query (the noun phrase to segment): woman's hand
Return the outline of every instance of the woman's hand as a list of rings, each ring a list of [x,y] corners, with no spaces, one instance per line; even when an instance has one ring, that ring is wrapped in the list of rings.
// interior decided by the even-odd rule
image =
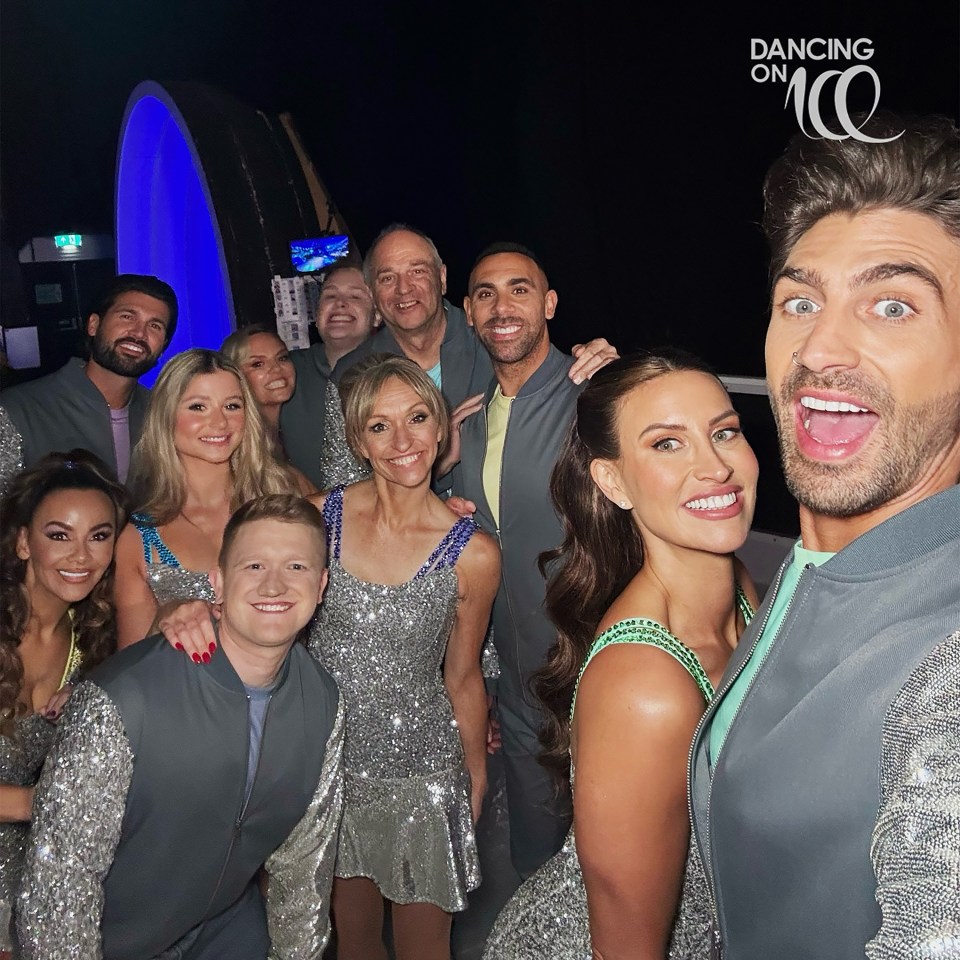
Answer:
[[[434,474],[438,477],[443,477],[459,462],[461,454],[460,433],[460,427],[465,419],[482,409],[484,394],[480,393],[469,397],[463,401],[451,412],[449,440],[446,448],[434,467]]]
[[[32,817],[32,807],[34,792],[34,787],[28,787],[0,784],[0,822],[29,822]]]
[[[45,706],[40,712],[43,717],[50,721],[54,721],[58,719],[73,690],[73,685],[67,682],[53,695]]]
[[[585,345],[579,344],[574,346],[571,352],[576,361],[568,372],[568,376],[574,383],[579,384],[589,379],[602,367],[619,358],[617,350],[605,338],[596,338]]]
[[[209,662],[217,646],[216,636],[213,625],[213,619],[219,619],[219,607],[204,599],[170,601],[159,608],[154,623],[156,631],[161,632],[170,645],[182,651],[196,663]]]
[[[471,812],[473,825],[476,826],[481,814],[484,800],[488,785],[485,773],[481,775],[471,775]]]

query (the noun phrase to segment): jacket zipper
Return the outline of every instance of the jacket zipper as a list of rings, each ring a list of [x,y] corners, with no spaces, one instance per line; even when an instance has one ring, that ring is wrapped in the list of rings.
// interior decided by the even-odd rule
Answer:
[[[707,889],[711,907],[710,929],[711,933],[711,958],[722,959],[722,941],[719,926],[719,917],[714,882],[714,867],[709,837],[710,808],[712,797],[713,777],[711,776],[708,791],[706,818],[707,830],[704,844],[699,842],[693,810],[692,789],[692,768],[695,748],[711,710],[706,710],[698,723],[688,754],[687,783],[688,815],[690,820],[692,841],[705,848],[709,865],[703,864],[707,882]],[[770,602],[749,654],[720,690],[715,693],[711,703],[718,705],[749,663],[764,632],[772,612],[774,602],[788,564],[784,564],[778,572]],[[792,596],[788,602],[780,623],[781,628],[799,591],[803,574],[812,565],[806,564]],[[776,640],[775,635],[761,659],[754,676],[756,678]],[[715,770],[727,738],[725,738],[712,765]],[[744,700],[749,691],[744,692]]]
[[[222,865],[221,870],[207,905],[202,915],[205,919],[219,891],[235,844],[240,832],[249,801],[254,791],[261,761],[263,740],[265,735],[272,699],[272,694],[265,710],[263,727],[261,733],[261,741],[249,794],[246,793],[246,783],[244,785],[240,808],[232,829],[227,852]],[[249,694],[246,699],[247,724],[245,728],[247,753],[249,751],[250,705]]]

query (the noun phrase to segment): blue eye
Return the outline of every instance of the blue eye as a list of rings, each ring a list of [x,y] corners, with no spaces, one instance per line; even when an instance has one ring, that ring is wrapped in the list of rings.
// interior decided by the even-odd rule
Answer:
[[[806,297],[792,297],[782,302],[782,308],[787,312],[799,316],[805,316],[814,314],[819,312],[820,308],[815,302]]]
[[[908,304],[903,301],[890,298],[877,301],[873,308],[873,312],[886,319],[895,320],[905,319],[915,313],[915,310]]]

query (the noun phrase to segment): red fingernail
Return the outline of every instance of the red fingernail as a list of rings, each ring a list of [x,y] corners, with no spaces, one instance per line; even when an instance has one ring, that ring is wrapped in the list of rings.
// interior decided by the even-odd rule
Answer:
[[[211,659],[210,653],[206,652],[205,651],[202,655],[202,661],[205,663],[209,663]]]
[[[211,654],[215,651],[216,647],[216,643],[215,642],[211,642],[208,649]]]
[[[180,642],[176,642],[174,645],[175,649],[182,652],[184,651],[184,647],[183,646]]]
[[[194,662],[199,664],[201,662],[201,658],[199,654],[195,653],[194,652],[191,656],[191,657]]]

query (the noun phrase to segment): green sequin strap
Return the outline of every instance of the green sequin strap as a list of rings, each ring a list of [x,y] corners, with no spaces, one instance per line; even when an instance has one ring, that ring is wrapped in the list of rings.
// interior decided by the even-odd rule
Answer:
[[[639,643],[655,646],[672,656],[690,673],[707,702],[713,698],[714,690],[711,681],[694,653],[662,625],[656,621],[644,618],[631,618],[619,622],[607,629],[596,638],[588,653],[577,679],[570,714],[572,722],[578,688],[584,672],[595,655],[608,646],[619,643]],[[736,596],[737,605],[747,624],[755,612],[738,584]]]

